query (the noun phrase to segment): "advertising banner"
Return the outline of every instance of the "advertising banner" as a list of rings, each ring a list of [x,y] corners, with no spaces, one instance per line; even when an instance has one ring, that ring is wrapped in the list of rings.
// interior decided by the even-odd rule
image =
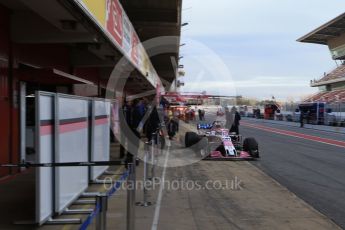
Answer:
[[[131,57],[133,62],[139,66],[139,70],[140,68],[140,66],[138,64],[139,54],[139,39],[136,33],[134,32],[136,31],[133,31],[132,36],[132,48]]]
[[[118,0],[107,0],[107,4],[106,27],[107,31],[111,34],[120,47],[122,47],[123,31],[123,11],[121,6]]]
[[[148,72],[151,78],[156,78],[155,81],[149,80],[152,85],[156,86],[155,82],[160,81],[156,72],[151,70],[154,69],[145,49],[141,44],[140,40],[132,24],[124,10],[119,0],[74,0],[82,10],[94,18],[96,22],[102,29],[108,37],[112,39],[118,48],[133,64],[145,77]]]
[[[131,55],[132,45],[132,34],[133,29],[129,20],[127,16],[127,15],[124,14],[123,17],[123,48],[128,57],[129,56]]]
[[[105,20],[106,14],[106,1],[108,0],[79,0],[79,1],[83,6],[91,15],[93,17],[97,20],[98,23],[104,27],[106,19]]]

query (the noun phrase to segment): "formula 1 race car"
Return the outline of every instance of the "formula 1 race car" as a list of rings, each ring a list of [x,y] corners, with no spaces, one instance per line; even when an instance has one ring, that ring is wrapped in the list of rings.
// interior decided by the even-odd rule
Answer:
[[[257,141],[253,138],[247,138],[242,142],[242,136],[230,133],[229,134],[229,130],[224,128],[223,122],[219,121],[216,121],[211,124],[197,124],[198,133],[192,132],[187,132],[185,135],[185,146],[192,149],[197,155],[205,160],[248,160],[255,160],[259,158],[259,150]]]

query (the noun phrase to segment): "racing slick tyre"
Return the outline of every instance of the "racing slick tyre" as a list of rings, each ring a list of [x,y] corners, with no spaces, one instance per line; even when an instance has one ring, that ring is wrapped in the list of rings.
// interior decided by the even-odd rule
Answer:
[[[252,157],[257,158],[261,157],[259,155],[259,149],[258,144],[255,138],[246,138],[243,143],[243,150],[249,153]]]
[[[186,132],[185,137],[185,147],[187,147],[187,148],[192,146],[198,143],[200,140],[201,139],[197,133],[193,132]]]
[[[195,150],[194,151],[197,157],[205,158],[206,157],[209,155],[209,146],[208,139],[205,137],[204,137],[200,139],[198,143],[195,147]]]

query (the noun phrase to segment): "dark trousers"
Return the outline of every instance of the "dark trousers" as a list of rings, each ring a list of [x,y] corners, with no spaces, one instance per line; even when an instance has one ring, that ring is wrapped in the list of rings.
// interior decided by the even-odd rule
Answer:
[[[126,144],[126,140],[125,136],[121,133],[120,139],[121,137],[120,144],[120,157],[121,159],[125,157],[126,153],[126,150],[124,146]]]
[[[300,127],[303,128],[304,126],[304,119],[301,119],[300,122]]]
[[[126,140],[129,141],[128,151],[127,151],[125,163],[127,168],[128,163],[134,163],[135,161],[136,165],[138,163],[135,159],[135,156],[137,156],[140,143],[140,133],[138,132],[134,129],[132,129],[132,131],[135,135],[137,137],[132,140]]]
[[[231,127],[229,132],[232,133],[236,133],[236,135],[239,135],[239,126],[237,125],[232,125],[232,127]]]

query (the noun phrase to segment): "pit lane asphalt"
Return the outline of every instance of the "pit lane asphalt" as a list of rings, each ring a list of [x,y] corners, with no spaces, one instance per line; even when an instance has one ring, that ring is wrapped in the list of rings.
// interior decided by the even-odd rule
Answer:
[[[345,228],[345,154],[345,148],[338,147],[317,142],[278,134],[242,125],[240,128],[240,133],[246,137],[255,137],[259,143],[262,160],[252,163],[312,206],[319,211],[331,219],[343,228]],[[329,132],[305,129],[272,124],[265,124],[259,121],[244,119],[244,122],[248,122],[252,124],[275,128],[336,140],[345,141],[345,135]]]
[[[239,190],[225,189],[205,189],[204,185],[201,189],[184,189],[172,190],[167,188],[156,190],[150,192],[150,199],[154,198],[158,200],[151,200],[155,205],[143,210],[137,209],[137,225],[144,229],[183,229],[187,230],[218,229],[312,229],[340,229],[334,223],[307,204],[258,168],[248,162],[225,162],[201,161],[196,163],[186,165],[182,167],[176,167],[161,169],[157,175],[162,175],[160,181],[193,181],[205,185],[208,181],[219,180],[223,182],[237,178],[241,180],[243,188]],[[162,156],[170,166],[181,160],[186,163],[185,157],[190,156],[177,137],[172,143],[168,156]],[[190,131],[197,126],[195,121],[185,125],[180,121],[180,131],[178,135],[183,139],[186,131]],[[217,118],[206,115],[206,117],[210,122]]]

